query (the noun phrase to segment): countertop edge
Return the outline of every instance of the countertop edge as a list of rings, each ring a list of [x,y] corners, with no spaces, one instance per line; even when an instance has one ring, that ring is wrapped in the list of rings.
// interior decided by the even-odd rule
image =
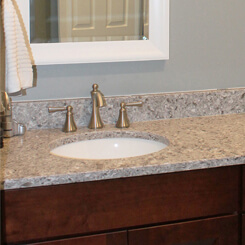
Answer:
[[[30,178],[14,179],[7,180],[1,183],[1,190],[22,189],[27,188],[66,184],[78,183],[94,181],[114,179],[132,177],[136,177],[150,175],[169,173],[189,171],[192,170],[197,170],[229,166],[240,165],[245,164],[245,155],[243,156],[238,156],[229,158],[213,159],[204,159],[196,161],[192,161],[175,163],[167,163],[155,165],[135,167],[115,169],[92,172],[79,173],[73,174],[57,175],[53,176],[41,177]]]

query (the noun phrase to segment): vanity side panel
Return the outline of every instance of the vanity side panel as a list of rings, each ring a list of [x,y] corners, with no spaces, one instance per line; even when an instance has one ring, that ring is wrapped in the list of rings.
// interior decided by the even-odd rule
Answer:
[[[242,211],[245,212],[245,166],[242,166],[242,179],[243,177],[242,182]]]
[[[245,245],[245,214],[242,214],[242,245]]]
[[[48,238],[87,234],[152,224],[223,214],[228,214],[237,211],[239,207],[239,176],[240,166],[230,167],[175,173],[129,178],[101,181],[34,188],[26,189],[4,191],[4,209],[5,221],[5,239],[8,243],[33,240],[33,241]]]

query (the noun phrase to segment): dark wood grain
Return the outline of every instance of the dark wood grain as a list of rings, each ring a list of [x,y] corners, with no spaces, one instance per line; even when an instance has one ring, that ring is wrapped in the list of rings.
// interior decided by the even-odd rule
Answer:
[[[151,224],[215,215],[232,213],[238,210],[239,202],[239,175],[240,167],[227,167],[220,168],[150,176],[81,183],[25,189],[4,191],[3,195],[4,201],[4,205],[3,210],[5,227],[4,237],[6,242],[10,243],[48,238],[86,234]]]
[[[129,237],[129,245],[238,245],[238,216],[234,215],[220,218],[214,218],[195,221],[186,222],[177,224],[166,225],[149,228],[134,230],[129,231],[128,235]]]
[[[242,218],[242,245],[245,245],[245,216],[243,213]]]
[[[242,182],[243,187],[242,194],[243,192],[242,197],[242,209],[244,213],[245,211],[245,166],[242,167],[243,171],[242,174],[243,178]]]
[[[117,232],[113,233],[96,235],[91,236],[79,237],[80,238],[63,239],[58,241],[54,241],[37,243],[31,244],[34,245],[127,245],[127,232],[125,231],[121,232]]]

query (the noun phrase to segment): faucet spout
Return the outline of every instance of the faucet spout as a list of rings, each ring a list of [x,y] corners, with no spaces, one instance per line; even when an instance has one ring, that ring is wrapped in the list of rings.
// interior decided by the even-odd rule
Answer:
[[[90,129],[94,129],[103,128],[103,122],[100,116],[100,113],[99,108],[102,107],[106,106],[106,102],[104,96],[102,92],[98,90],[98,86],[97,84],[93,84],[92,88],[94,89],[91,91],[92,105],[92,112],[90,121],[88,126]]]

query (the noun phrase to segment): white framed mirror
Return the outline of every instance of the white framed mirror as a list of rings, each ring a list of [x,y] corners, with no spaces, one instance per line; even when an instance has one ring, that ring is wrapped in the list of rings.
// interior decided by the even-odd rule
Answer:
[[[37,65],[65,64],[86,63],[115,62],[134,61],[157,60],[165,60],[169,59],[169,0],[149,0],[149,39],[147,40],[108,41],[82,42],[70,42],[48,43],[31,43],[34,59],[34,63]],[[30,0],[16,0],[19,7],[30,39]]]

